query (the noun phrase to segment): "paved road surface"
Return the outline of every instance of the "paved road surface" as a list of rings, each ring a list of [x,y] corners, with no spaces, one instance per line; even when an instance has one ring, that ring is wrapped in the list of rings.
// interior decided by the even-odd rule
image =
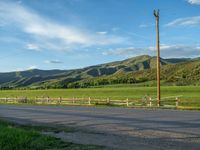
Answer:
[[[173,110],[151,109],[131,109],[107,107],[94,107],[52,106],[24,106],[4,105],[0,105],[0,117],[9,119],[16,122],[27,123],[32,123],[39,124],[43,123],[51,125],[60,125],[68,127],[74,127],[78,129],[78,131],[73,133],[58,133],[57,136],[72,142],[87,144],[103,145],[107,147],[107,149],[120,150],[160,150],[164,149],[173,150],[200,150],[200,111],[183,111]]]

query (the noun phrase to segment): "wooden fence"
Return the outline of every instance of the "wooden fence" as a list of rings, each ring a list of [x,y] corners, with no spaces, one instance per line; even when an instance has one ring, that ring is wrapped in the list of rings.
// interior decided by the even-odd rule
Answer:
[[[155,99],[135,100],[127,99],[129,98],[122,100],[113,100],[109,98],[100,99],[94,98],[89,98],[91,97],[85,98],[74,98],[76,97],[70,98],[57,97],[59,98],[41,97],[29,98],[25,97],[16,97],[10,98],[6,97],[4,98],[0,98],[0,103],[17,104],[43,104],[70,105],[89,105],[87,106],[94,105],[104,105],[117,106],[136,107],[157,107],[157,102]],[[161,100],[161,106],[164,107],[184,108],[191,108],[200,109],[200,100],[181,100],[176,98],[176,99],[165,100]]]

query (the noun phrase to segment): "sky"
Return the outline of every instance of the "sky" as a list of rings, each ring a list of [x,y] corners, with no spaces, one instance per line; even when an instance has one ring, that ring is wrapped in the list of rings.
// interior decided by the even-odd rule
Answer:
[[[121,60],[140,55],[156,55],[155,17],[153,15],[153,9],[160,9],[160,31],[161,57],[166,58],[178,58],[189,57],[191,58],[200,57],[200,0],[0,0],[0,72],[18,71],[37,68],[45,70],[56,69],[72,69],[81,68],[92,65]]]

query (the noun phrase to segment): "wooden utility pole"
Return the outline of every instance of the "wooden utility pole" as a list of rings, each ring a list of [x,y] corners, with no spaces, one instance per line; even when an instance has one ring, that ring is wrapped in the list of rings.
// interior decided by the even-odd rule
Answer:
[[[156,19],[156,40],[157,56],[157,106],[160,106],[160,97],[161,99],[160,92],[160,43],[159,28],[159,10],[154,10],[154,15]]]

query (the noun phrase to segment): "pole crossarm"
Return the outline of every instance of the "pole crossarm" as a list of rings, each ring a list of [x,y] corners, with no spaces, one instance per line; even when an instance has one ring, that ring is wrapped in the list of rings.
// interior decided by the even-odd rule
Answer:
[[[159,18],[159,8],[158,10],[154,10],[154,16],[157,18]]]

